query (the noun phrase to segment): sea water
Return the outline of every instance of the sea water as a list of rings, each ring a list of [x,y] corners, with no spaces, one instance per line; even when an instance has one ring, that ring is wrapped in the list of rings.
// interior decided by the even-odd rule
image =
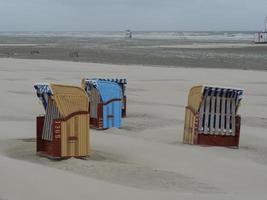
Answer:
[[[214,40],[227,41],[249,41],[253,40],[254,36],[254,32],[249,31],[245,32],[239,31],[241,32],[235,31],[134,31],[133,29],[132,33],[134,39],[150,39],[171,40],[175,39],[180,40],[199,40],[210,41]],[[71,37],[92,38],[125,38],[126,32],[124,31],[63,31],[61,32],[0,32],[0,36],[27,37]]]

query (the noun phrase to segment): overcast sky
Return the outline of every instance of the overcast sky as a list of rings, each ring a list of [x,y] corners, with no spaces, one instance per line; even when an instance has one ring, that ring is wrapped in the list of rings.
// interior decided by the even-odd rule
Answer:
[[[136,30],[204,30],[263,30],[264,19],[267,15],[267,0],[0,0],[0,31],[88,31],[103,30],[112,31],[129,29]]]

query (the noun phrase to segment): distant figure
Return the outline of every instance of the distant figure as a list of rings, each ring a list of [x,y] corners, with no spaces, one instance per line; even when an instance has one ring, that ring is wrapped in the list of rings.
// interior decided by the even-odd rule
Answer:
[[[16,56],[17,54],[13,52],[4,52],[3,55],[6,55],[4,56],[9,57]]]
[[[38,50],[34,50],[30,51],[31,56],[32,55],[36,54],[40,54],[40,51]]]
[[[126,38],[131,39],[132,39],[132,34],[131,30],[127,29],[129,30],[126,30]]]
[[[77,51],[73,51],[69,53],[69,56],[72,57],[79,57],[79,52]]]

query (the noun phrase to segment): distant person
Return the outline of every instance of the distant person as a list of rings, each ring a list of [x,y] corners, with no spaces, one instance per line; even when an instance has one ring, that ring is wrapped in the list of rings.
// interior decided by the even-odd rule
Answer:
[[[132,39],[132,34],[131,30],[126,30],[126,37],[130,39]]]

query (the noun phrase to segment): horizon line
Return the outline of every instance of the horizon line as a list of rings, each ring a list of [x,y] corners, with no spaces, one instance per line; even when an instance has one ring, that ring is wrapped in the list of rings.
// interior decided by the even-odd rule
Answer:
[[[209,29],[205,30],[140,30],[130,29],[126,29],[124,30],[0,30],[0,33],[5,33],[12,32],[10,33],[21,32],[37,32],[35,33],[42,32],[79,32],[123,32],[127,30],[130,30],[134,32],[260,32],[264,30],[207,30]]]

